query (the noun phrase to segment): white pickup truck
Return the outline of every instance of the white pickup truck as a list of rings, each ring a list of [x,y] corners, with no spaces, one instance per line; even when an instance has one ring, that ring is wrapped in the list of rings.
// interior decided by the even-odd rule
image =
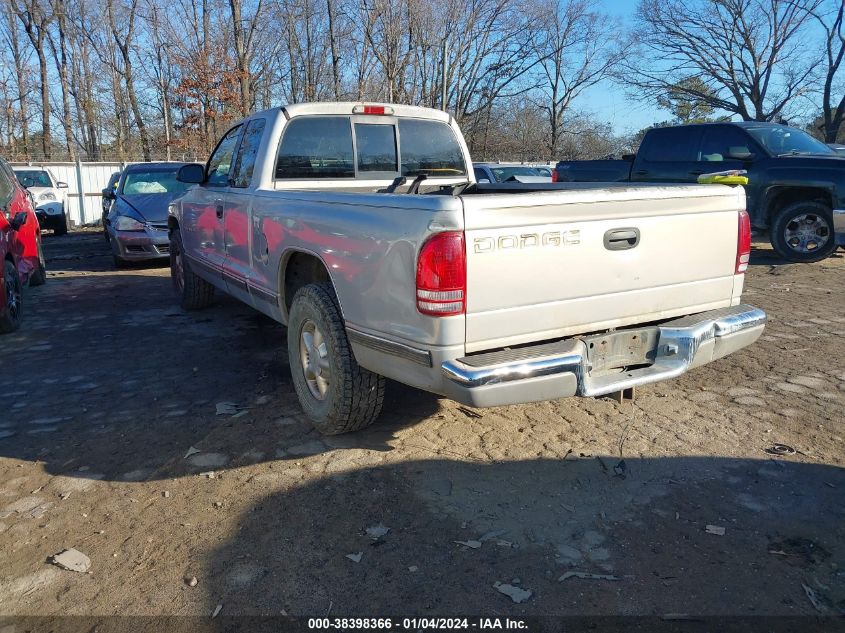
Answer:
[[[765,327],[766,313],[740,301],[750,248],[750,231],[743,189],[718,185],[476,184],[469,153],[454,118],[441,111],[401,105],[349,103],[294,104],[257,113],[229,129],[205,165],[182,166],[178,179],[195,185],[170,206],[172,280],[184,309],[207,307],[216,288],[234,296],[286,325],[290,371],[303,409],[320,432],[332,434],[360,429],[374,422],[382,406],[386,377],[474,406],[485,407],[575,396],[598,396],[669,378],[724,356],[756,341]]]

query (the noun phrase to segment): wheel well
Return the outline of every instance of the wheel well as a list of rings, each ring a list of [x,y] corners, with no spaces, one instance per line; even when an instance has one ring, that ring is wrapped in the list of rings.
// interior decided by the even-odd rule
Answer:
[[[326,282],[331,282],[327,269],[320,258],[312,254],[301,252],[295,252],[287,258],[284,269],[282,286],[285,312],[289,312],[295,293],[302,287],[311,283]]]
[[[782,209],[787,206],[796,202],[809,201],[819,202],[832,208],[832,197],[830,192],[824,189],[809,187],[790,187],[776,190],[769,194],[768,213],[769,226],[773,223],[775,215]]]

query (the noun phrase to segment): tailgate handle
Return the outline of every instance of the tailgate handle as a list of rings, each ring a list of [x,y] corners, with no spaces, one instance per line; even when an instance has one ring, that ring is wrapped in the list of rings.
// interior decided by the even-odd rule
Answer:
[[[607,231],[604,236],[604,245],[606,249],[615,251],[630,249],[636,247],[640,239],[640,231],[636,228],[621,228]]]

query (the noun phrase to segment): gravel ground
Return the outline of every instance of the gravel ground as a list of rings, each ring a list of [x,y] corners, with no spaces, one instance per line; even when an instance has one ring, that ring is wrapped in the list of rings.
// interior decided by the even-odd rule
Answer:
[[[0,615],[69,614],[212,615],[262,614],[375,615],[705,614],[786,615],[840,614],[845,610],[845,432],[845,259],[840,254],[815,265],[782,265],[763,244],[754,250],[745,299],[769,312],[768,330],[756,345],[673,381],[641,388],[634,403],[573,399],[476,411],[394,383],[380,422],[364,433],[323,439],[303,419],[289,380],[283,327],[224,296],[205,312],[185,313],[176,306],[167,268],[151,266],[115,271],[100,233],[78,232],[43,240],[50,271],[48,285],[27,291],[25,322],[20,332],[0,339],[0,389],[5,396],[0,425]],[[68,547],[91,558],[88,573],[63,570],[48,560]],[[531,593],[519,604],[499,591],[499,582]],[[245,408],[241,414],[216,415],[216,404],[227,400]],[[773,456],[764,452],[778,442],[795,448],[795,455]],[[608,578],[561,577],[575,570]]]

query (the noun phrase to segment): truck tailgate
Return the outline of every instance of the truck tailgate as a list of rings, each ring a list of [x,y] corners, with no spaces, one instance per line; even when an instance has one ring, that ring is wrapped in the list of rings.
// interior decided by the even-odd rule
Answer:
[[[742,187],[700,186],[618,187],[515,194],[463,195],[467,260],[466,350],[470,353],[672,317],[737,304],[741,290],[741,278],[734,277],[739,210],[745,208],[745,196]]]

